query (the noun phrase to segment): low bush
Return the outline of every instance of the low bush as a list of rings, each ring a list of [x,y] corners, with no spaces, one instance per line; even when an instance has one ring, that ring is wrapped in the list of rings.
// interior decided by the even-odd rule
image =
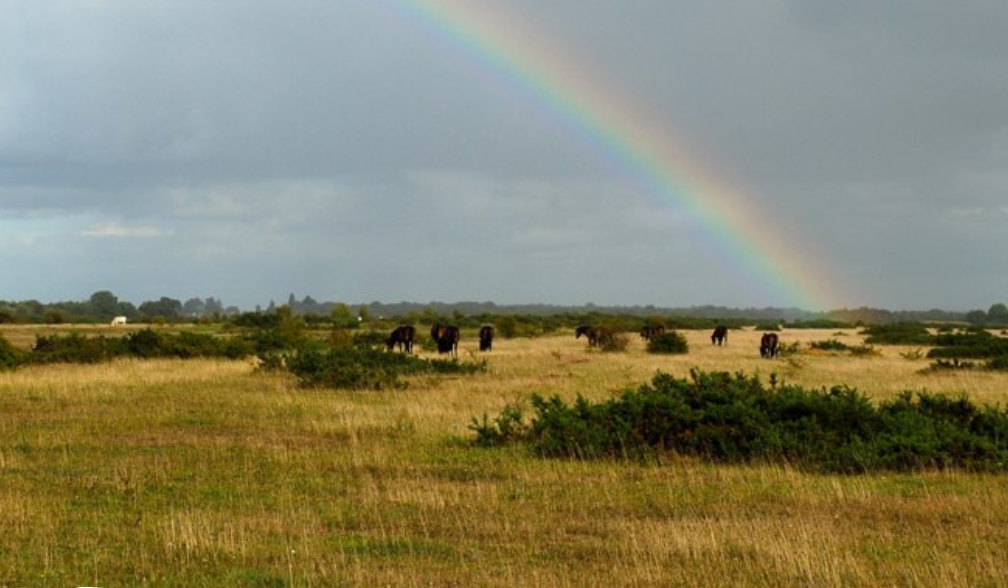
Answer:
[[[654,336],[648,341],[647,350],[649,353],[662,354],[687,354],[689,350],[686,337],[677,331],[671,331],[663,334]]]
[[[349,346],[331,347],[315,344],[305,346],[285,356],[283,363],[290,372],[295,375],[303,386],[363,390],[376,390],[406,387],[405,376],[420,374],[469,374],[485,371],[487,362],[473,363],[461,363],[457,360],[424,359],[411,355],[388,352],[368,347]],[[261,358],[266,365],[273,365],[277,362],[269,355]]]
[[[818,350],[829,351],[846,351],[850,350],[850,346],[842,342],[835,339],[829,339],[831,340],[809,342],[810,348]]]
[[[35,346],[23,360],[32,363],[94,363],[111,360],[118,357],[131,357],[143,359],[160,358],[176,358],[219,357],[235,359],[251,355],[253,349],[249,342],[242,339],[187,332],[175,333],[163,333],[148,328],[120,337],[107,337],[103,336],[87,337],[77,333],[70,333],[65,335],[37,336]]]
[[[813,471],[855,473],[879,470],[907,471],[934,468],[958,468],[980,471],[1003,471],[1008,469],[1008,412],[998,408],[975,406],[964,398],[908,393],[875,407],[866,396],[844,385],[827,390],[808,390],[794,386],[764,387],[758,379],[740,374],[693,372],[691,381],[659,373],[651,382],[611,400],[594,404],[579,396],[571,405],[556,397],[532,396],[531,403],[535,413],[527,423],[520,412],[513,411],[494,420],[473,421],[477,444],[490,445],[521,441],[529,444],[537,453],[547,457],[595,458],[653,458],[671,452],[721,463],[759,462],[786,463]]]
[[[935,336],[931,335],[926,327],[919,323],[890,323],[886,324],[871,325],[865,328],[863,332],[866,336],[865,341],[868,344],[893,345],[920,345],[929,346],[935,344]]]
[[[630,336],[622,332],[618,332],[603,340],[599,346],[600,350],[604,352],[625,352],[629,346],[631,340]]]
[[[97,363],[110,360],[119,354],[113,341],[103,336],[91,337],[85,337],[78,333],[71,333],[64,335],[38,336],[27,360],[32,363]]]
[[[975,331],[962,334],[946,334],[940,335],[935,338],[936,347],[928,352],[928,358],[943,358],[981,359],[1008,356],[1008,339],[997,337],[985,331]]]
[[[879,355],[878,351],[871,345],[860,345],[852,346],[835,339],[823,341],[814,341],[809,344],[810,348],[823,351],[847,353],[855,357],[870,357]]]
[[[25,353],[15,347],[4,337],[0,335],[0,370],[12,369],[17,367],[23,363],[24,359]]]

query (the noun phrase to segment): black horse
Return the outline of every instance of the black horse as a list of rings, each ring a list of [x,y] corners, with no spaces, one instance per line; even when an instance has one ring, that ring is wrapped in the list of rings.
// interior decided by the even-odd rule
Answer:
[[[495,328],[491,325],[483,325],[479,332],[479,351],[491,351],[494,337],[495,335]]]
[[[653,337],[658,336],[665,334],[666,329],[664,325],[660,325],[652,326],[646,325],[640,330],[640,335],[643,340],[648,341]]]
[[[583,325],[576,328],[576,338],[580,338],[583,334],[587,338],[589,347],[593,347],[607,344],[612,342],[614,337],[611,331],[605,327],[599,326],[593,326]]]
[[[413,346],[413,342],[415,335],[415,327],[412,325],[402,325],[395,328],[390,334],[386,342],[387,347],[390,351],[397,346],[399,351],[403,351],[408,354],[412,353]]]
[[[727,343],[728,329],[725,325],[718,325],[713,332],[711,336],[712,344],[717,345],[723,345]]]
[[[777,356],[778,352],[779,339],[777,334],[773,333],[764,333],[762,336],[760,346],[760,353],[762,358],[774,358]]]
[[[440,323],[434,323],[431,328],[430,334],[432,339],[436,342],[439,342],[444,332],[447,327]]]
[[[447,353],[455,357],[458,357],[458,344],[460,340],[460,332],[457,326],[446,326],[440,331],[440,335],[437,340],[438,346],[438,352],[442,354]]]

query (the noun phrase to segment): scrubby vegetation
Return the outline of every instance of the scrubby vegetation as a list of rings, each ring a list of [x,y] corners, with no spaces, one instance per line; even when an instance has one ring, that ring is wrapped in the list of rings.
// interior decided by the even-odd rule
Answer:
[[[0,336],[0,370],[15,368],[23,362],[23,353],[8,342],[4,337]]]
[[[836,339],[829,339],[822,341],[813,341],[808,344],[811,349],[830,352],[846,353],[856,357],[870,357],[878,354],[877,350],[871,345],[849,345]]]
[[[958,334],[940,334],[935,339],[936,347],[928,352],[928,358],[955,358],[978,359],[992,358],[1008,356],[1008,338],[1002,338],[981,330]]]
[[[934,345],[934,337],[922,323],[890,323],[884,324],[872,325],[864,329],[865,339],[866,344],[897,345],[922,345],[927,346]]]
[[[784,463],[812,471],[855,473],[880,470],[911,470],[957,468],[973,471],[1003,471],[1008,469],[1008,412],[999,408],[977,406],[966,399],[926,393],[906,393],[876,406],[854,389],[840,385],[827,390],[809,390],[795,386],[765,387],[758,378],[724,372],[705,373],[693,370],[690,380],[659,374],[651,382],[611,400],[593,403],[580,396],[570,405],[556,396],[547,398],[535,394],[530,401],[535,414],[527,423],[522,411],[511,408],[492,420],[472,421],[478,445],[492,445],[519,440],[527,443],[539,454],[549,457],[600,458],[659,458],[669,453],[694,456],[717,463]]]
[[[190,332],[159,332],[149,328],[129,333],[121,337],[87,336],[77,333],[40,335],[30,352],[17,354],[16,361],[10,367],[26,363],[36,364],[59,363],[96,363],[122,357],[147,359],[158,358],[218,358],[237,359],[251,354],[253,348],[247,340]]]
[[[676,331],[671,331],[663,334],[654,336],[648,341],[647,350],[649,353],[662,354],[686,354],[689,350],[688,342],[682,334]]]
[[[472,374],[486,370],[486,361],[462,363],[457,360],[425,359],[410,355],[386,352],[366,346],[337,346],[309,345],[297,350],[285,358],[285,366],[305,386],[365,390],[375,390],[406,387],[404,376],[424,374]]]

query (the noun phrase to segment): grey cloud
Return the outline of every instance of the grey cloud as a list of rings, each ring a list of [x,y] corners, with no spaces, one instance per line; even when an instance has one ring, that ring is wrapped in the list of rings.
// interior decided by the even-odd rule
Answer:
[[[295,291],[348,300],[493,298],[501,301],[760,304],[776,302],[725,265],[686,213],[641,192],[632,169],[618,166],[598,137],[588,137],[478,53],[398,14],[392,4],[357,1],[100,3],[8,1],[0,30],[0,237],[13,297],[82,297],[97,289],[112,289],[124,297],[204,294],[248,304]],[[500,2],[528,20],[522,32],[568,55],[653,130],[706,164],[714,177],[744,188],[746,201],[766,216],[766,230],[786,234],[794,247],[817,252],[837,283],[855,284],[853,304],[961,307],[992,302],[1008,290],[1003,223],[1008,177],[1002,170],[1008,147],[1008,44],[1001,30],[1008,8],[993,2],[675,2],[644,0],[632,3]],[[63,276],[44,278],[36,267],[67,267]],[[948,275],[976,287],[964,288],[933,275]]]

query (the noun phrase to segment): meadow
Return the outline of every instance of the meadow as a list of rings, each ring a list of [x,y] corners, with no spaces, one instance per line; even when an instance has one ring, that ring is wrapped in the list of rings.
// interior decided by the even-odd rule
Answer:
[[[930,587],[1008,586],[1008,477],[955,471],[845,476],[811,474],[781,465],[722,466],[682,458],[657,463],[541,459],[518,446],[485,450],[472,446],[471,419],[526,403],[532,393],[601,400],[650,380],[658,370],[682,377],[692,369],[738,371],[811,387],[848,384],[880,400],[910,389],[966,395],[979,403],[1004,404],[1008,393],[1008,372],[930,371],[915,347],[881,347],[868,356],[810,350],[809,342],[835,339],[858,346],[862,337],[854,330],[784,330],[783,344],[800,343],[801,352],[774,360],[760,359],[756,331],[731,331],[727,347],[711,347],[708,331],[687,331],[689,355],[648,355],[637,338],[618,354],[591,350],[571,333],[496,341],[492,353],[479,355],[474,333],[462,333],[461,362],[487,359],[489,369],[477,375],[415,377],[404,390],[358,391],[301,388],[289,374],[258,371],[251,360],[120,360],[105,364],[30,366],[0,375],[0,586],[310,587],[351,586],[566,586]],[[33,327],[4,327],[0,333],[19,346],[31,345]]]

